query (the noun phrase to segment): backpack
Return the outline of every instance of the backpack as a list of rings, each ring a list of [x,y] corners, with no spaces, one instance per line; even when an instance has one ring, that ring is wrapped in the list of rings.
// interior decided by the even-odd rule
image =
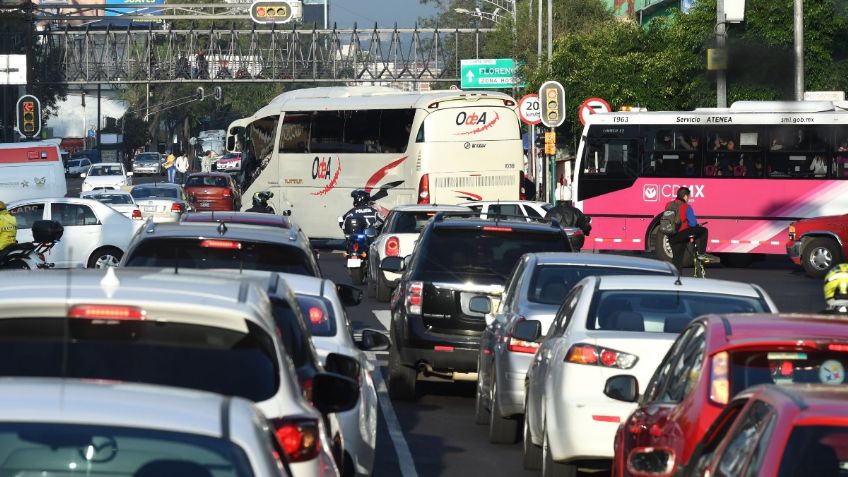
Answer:
[[[669,203],[660,217],[659,228],[660,233],[667,235],[674,235],[679,229],[681,222],[679,214],[680,212],[680,203],[676,200]]]

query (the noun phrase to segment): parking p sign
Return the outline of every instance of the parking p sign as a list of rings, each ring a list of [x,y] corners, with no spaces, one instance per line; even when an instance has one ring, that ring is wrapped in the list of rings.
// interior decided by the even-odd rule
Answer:
[[[541,103],[538,94],[528,94],[521,98],[518,103],[519,116],[522,122],[529,125],[535,125],[541,123]]]

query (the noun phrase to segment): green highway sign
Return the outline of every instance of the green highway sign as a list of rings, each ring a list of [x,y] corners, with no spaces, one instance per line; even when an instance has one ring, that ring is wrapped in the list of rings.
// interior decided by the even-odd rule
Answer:
[[[517,68],[514,63],[513,59],[470,59],[468,60],[461,60],[461,89],[506,88],[510,88],[519,81]]]

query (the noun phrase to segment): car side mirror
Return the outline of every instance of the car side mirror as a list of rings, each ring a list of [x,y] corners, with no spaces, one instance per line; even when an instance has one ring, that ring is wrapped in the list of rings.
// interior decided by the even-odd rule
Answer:
[[[491,311],[491,301],[488,297],[480,296],[475,296],[470,299],[469,304],[469,310],[474,313],[483,314],[489,314]]]
[[[324,367],[327,372],[335,373],[348,378],[358,381],[361,371],[361,364],[355,358],[337,353],[331,353],[326,356]]]
[[[357,403],[359,396],[359,385],[352,379],[339,374],[326,372],[315,375],[313,379],[313,404],[316,409],[323,414],[337,413],[346,411],[352,409]]]
[[[632,450],[627,459],[627,468],[630,474],[639,477],[666,477],[672,475],[675,463],[675,454],[673,450],[663,447],[639,447]]]
[[[617,375],[611,377],[607,380],[603,391],[605,395],[612,399],[625,402],[633,403],[637,401],[639,396],[639,388],[637,379],[631,375]]]
[[[367,238],[373,238],[377,236],[377,230],[373,227],[367,227],[364,232]]]
[[[339,299],[344,306],[355,306],[360,304],[364,295],[361,290],[350,285],[344,284],[337,284],[336,289]]]
[[[380,269],[384,271],[398,273],[404,270],[406,265],[404,260],[399,257],[395,256],[385,257],[380,263]]]
[[[81,173],[80,176],[80,178],[85,178],[87,177],[87,173]]]
[[[523,320],[516,323],[511,334],[512,337],[518,340],[533,342],[537,342],[542,335],[541,322],[537,320]]]
[[[363,329],[362,332],[361,339],[356,343],[358,348],[364,351],[385,351],[389,350],[391,346],[391,342],[388,336],[378,331],[370,329]]]

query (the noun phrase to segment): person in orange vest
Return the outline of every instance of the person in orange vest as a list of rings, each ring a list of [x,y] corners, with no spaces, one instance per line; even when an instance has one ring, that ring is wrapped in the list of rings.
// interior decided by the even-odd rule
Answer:
[[[16,218],[8,212],[6,205],[3,201],[0,201],[0,251],[12,245],[17,243],[16,237],[17,231],[17,225]]]

